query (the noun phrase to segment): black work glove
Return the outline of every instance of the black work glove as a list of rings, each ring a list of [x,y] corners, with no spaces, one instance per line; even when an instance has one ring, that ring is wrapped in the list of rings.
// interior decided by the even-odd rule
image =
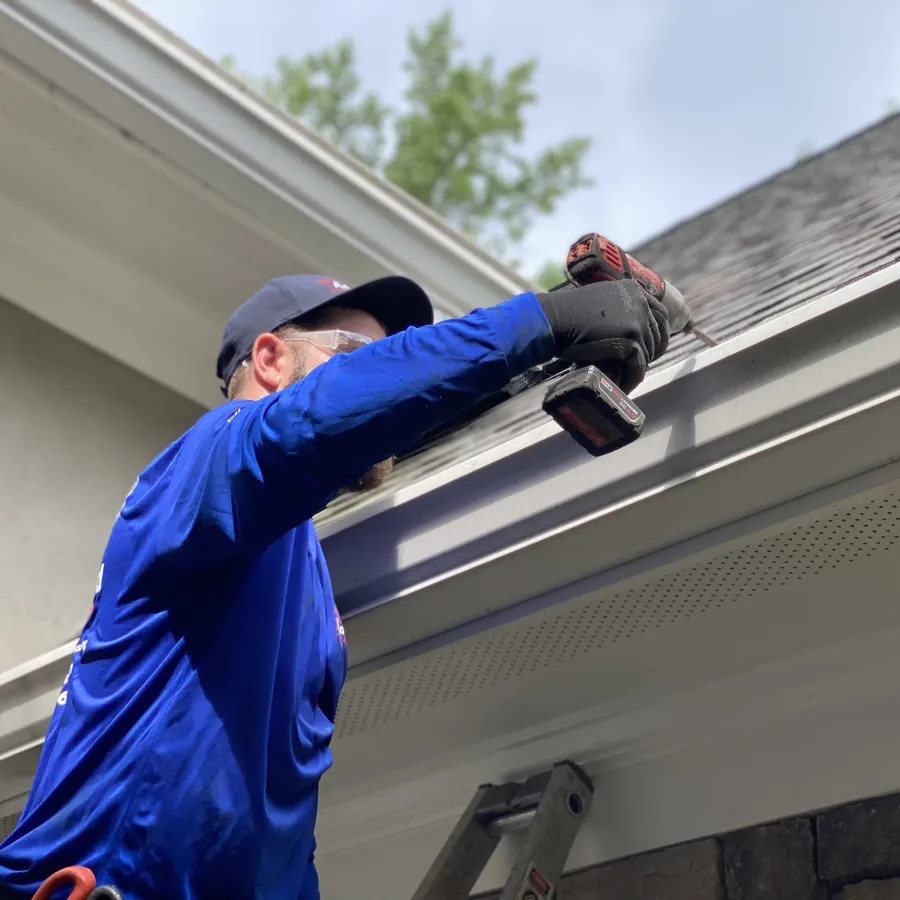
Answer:
[[[536,295],[549,322],[556,344],[556,356],[580,365],[594,365],[626,392],[633,390],[645,377],[649,364],[665,352],[670,337],[668,312],[662,303],[652,297],[633,279],[606,281],[582,286],[567,284],[549,292]]]

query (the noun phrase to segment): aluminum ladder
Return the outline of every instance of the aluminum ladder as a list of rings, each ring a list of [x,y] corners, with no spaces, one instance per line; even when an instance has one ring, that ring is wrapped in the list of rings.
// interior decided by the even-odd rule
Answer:
[[[525,829],[509,877],[497,900],[555,900],[559,881],[574,840],[592,801],[593,786],[585,772],[572,762],[564,761],[524,781],[482,785],[477,791],[414,895],[412,900],[466,900],[503,836],[513,830]]]

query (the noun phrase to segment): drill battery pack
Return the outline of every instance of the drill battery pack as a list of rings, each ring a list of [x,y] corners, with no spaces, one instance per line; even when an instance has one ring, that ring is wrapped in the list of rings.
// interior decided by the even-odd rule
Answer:
[[[600,456],[614,451],[636,440],[641,435],[646,416],[625,394],[596,367],[587,366],[575,370],[548,388],[543,401],[543,410],[549,415],[592,456]]]

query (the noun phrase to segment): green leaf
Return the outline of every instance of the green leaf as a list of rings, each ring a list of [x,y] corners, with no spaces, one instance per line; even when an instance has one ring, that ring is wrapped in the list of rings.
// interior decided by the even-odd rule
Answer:
[[[295,60],[282,56],[276,62],[275,73],[263,82],[263,92],[268,100],[304,122],[324,138],[374,168],[382,161],[387,135],[386,129],[391,110],[373,94],[362,92],[353,43],[347,38],[333,47]]]
[[[527,112],[539,102],[534,84],[537,61],[529,58],[503,70],[491,56],[467,61],[449,10],[420,29],[408,32],[404,69],[407,79],[401,109],[393,110],[375,94],[364,90],[352,41],[348,39],[297,59],[282,57],[259,88],[269,100],[436,211],[464,233],[512,264],[515,252],[538,218],[552,214],[563,198],[594,183],[584,172],[591,141],[585,137],[568,137],[532,155],[524,151]],[[227,66],[236,72],[235,60],[229,56]]]
[[[548,260],[531,278],[534,283],[545,290],[549,290],[565,281],[566,277],[562,264]]]
[[[810,158],[814,155],[815,151],[813,144],[809,141],[804,141],[798,148],[795,154],[794,163],[798,164]]]

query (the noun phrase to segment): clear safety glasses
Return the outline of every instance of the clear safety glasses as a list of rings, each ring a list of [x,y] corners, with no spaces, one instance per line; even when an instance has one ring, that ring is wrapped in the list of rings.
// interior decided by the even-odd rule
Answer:
[[[345,353],[367,345],[373,342],[373,338],[357,333],[337,329],[329,330],[305,332],[303,336],[283,338],[286,342],[305,342],[324,349],[329,349],[339,353]]]
[[[321,348],[339,353],[346,353],[372,343],[374,339],[365,335],[338,329],[306,332],[301,337],[281,338],[286,342],[305,342]],[[247,368],[250,362],[249,357],[241,362],[241,367]]]

